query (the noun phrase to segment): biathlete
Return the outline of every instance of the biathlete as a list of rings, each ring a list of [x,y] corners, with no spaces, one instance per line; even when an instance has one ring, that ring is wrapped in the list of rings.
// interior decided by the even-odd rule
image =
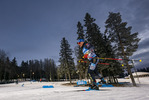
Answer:
[[[96,55],[94,51],[94,47],[90,44],[84,41],[84,39],[79,39],[77,43],[80,47],[80,49],[81,47],[84,55],[84,58],[88,59],[90,63],[88,69],[88,73],[92,83],[92,85],[90,85],[91,90],[92,89],[99,90],[99,88],[97,84],[96,83],[95,76],[98,76],[101,80],[102,83],[106,83],[106,82],[102,76],[97,70],[97,67],[96,67],[99,61],[100,60],[96,58],[99,56]]]

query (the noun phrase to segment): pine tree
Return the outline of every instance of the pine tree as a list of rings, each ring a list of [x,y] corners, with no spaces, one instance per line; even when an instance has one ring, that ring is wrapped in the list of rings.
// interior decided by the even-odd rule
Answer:
[[[50,74],[51,80],[54,80],[56,76],[56,65],[53,59],[50,59],[51,70]]]
[[[39,65],[40,63],[39,67],[40,65],[39,69],[39,73],[40,79],[43,78],[44,78],[44,69],[43,71],[44,66],[43,62],[40,58]]]
[[[115,54],[119,56],[119,57],[123,57],[124,60],[125,58],[124,62],[126,65],[128,69],[128,73],[129,73],[134,86],[136,86],[136,84],[132,75],[131,70],[128,64],[129,57],[132,56],[133,52],[135,52],[136,51],[138,47],[138,43],[140,39],[137,38],[138,33],[135,33],[131,34],[131,28],[133,27],[126,27],[127,23],[128,22],[122,22],[121,16],[120,13],[114,13],[110,12],[108,18],[105,23],[106,23],[106,29],[105,33],[107,33],[107,35],[110,41],[112,42],[113,48],[115,52]]]
[[[62,68],[64,71],[65,76],[66,78],[68,74],[68,76],[71,84],[71,78],[72,74],[76,73],[75,72],[74,59],[72,57],[72,49],[71,49],[69,44],[67,40],[66,41],[65,36],[61,41],[61,46],[59,47],[61,47],[59,55],[60,55],[59,62],[60,60],[60,64]]]
[[[45,60],[44,58],[44,66],[45,74],[47,81],[52,81],[52,71],[51,68],[52,70],[51,66],[52,68],[51,63],[52,63],[51,59],[46,58]]]
[[[77,40],[80,39],[84,39],[84,32],[83,27],[81,23],[82,22],[78,22],[77,27],[78,28],[77,32],[78,36]]]
[[[10,67],[10,61],[8,56],[6,59],[5,65],[4,68],[5,66],[4,71],[4,78],[5,84],[10,78],[10,70],[11,72]]]
[[[105,44],[106,44],[102,34],[100,31],[100,30],[99,26],[95,23],[95,19],[91,17],[92,16],[88,13],[86,13],[84,21],[85,22],[84,26],[86,30],[85,37],[88,43],[90,43],[94,46],[95,52],[97,55],[97,56],[102,57],[106,57],[106,49]],[[106,65],[97,65],[101,74],[102,74],[102,70],[106,69],[107,67],[104,66]]]
[[[15,56],[14,58],[11,62],[11,67],[12,73],[11,71],[11,76],[13,79],[17,79],[18,73],[18,67],[17,62]]]
[[[5,68],[5,64],[7,56],[6,52],[5,51],[0,49],[0,80],[2,81],[4,78]]]
[[[103,57],[105,56],[105,39],[104,41],[103,36],[101,32],[100,33],[100,29],[99,26],[95,23],[95,19],[91,17],[92,16],[88,13],[86,13],[85,20],[84,18],[85,24],[84,26],[86,27],[86,32],[85,37],[88,42],[92,44],[95,48],[96,54],[97,54]]]
[[[20,75],[23,80],[26,80],[29,69],[28,66],[28,61],[24,62],[23,60],[21,63],[21,67],[20,71],[21,69]]]
[[[105,75],[109,76],[109,81],[111,82],[118,83],[118,82],[117,78],[115,76],[119,75],[122,76],[124,71],[122,67],[121,66],[120,62],[115,60],[113,60],[109,61],[111,60],[107,61],[110,65],[106,70]],[[117,58],[116,53],[115,55],[114,50],[111,44],[111,42],[108,38],[107,39],[106,32],[105,30],[104,39],[106,43],[105,44],[106,51],[105,49],[106,55],[106,57],[109,58]],[[116,79],[117,81],[115,81]]]

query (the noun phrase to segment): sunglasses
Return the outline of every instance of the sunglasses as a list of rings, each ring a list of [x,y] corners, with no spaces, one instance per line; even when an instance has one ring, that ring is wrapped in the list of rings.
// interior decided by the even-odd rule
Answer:
[[[77,44],[81,44],[81,42],[77,42]]]

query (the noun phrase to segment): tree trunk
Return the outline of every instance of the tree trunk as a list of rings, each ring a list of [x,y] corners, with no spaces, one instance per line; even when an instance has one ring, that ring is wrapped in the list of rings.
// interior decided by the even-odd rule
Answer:
[[[65,72],[65,79],[67,82],[67,74]]]
[[[70,84],[72,84],[70,72],[68,73]]]
[[[4,81],[6,84],[6,67],[4,70]]]
[[[117,85],[118,83],[118,78],[116,76],[115,80],[116,78]]]
[[[87,79],[88,73],[88,68],[86,68],[85,73],[84,77],[85,75],[85,79]]]
[[[124,57],[124,60],[128,69],[128,72],[130,75],[131,80],[133,84],[133,86],[137,86],[136,85],[134,78],[132,74],[131,69],[129,66],[127,59],[127,58],[124,51],[124,47],[121,40],[119,33],[117,31],[117,33],[120,43],[122,49],[122,53]]]
[[[112,83],[112,80],[110,75],[109,77],[109,81],[108,79],[109,83]]]
[[[79,74],[79,80],[82,80],[82,75],[80,71]]]

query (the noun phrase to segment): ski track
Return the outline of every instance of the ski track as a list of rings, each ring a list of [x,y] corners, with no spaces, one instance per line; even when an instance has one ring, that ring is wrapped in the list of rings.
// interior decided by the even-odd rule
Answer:
[[[61,85],[62,83],[66,83],[64,82],[32,82],[34,83],[27,82],[16,84],[12,84],[0,85],[0,100],[93,100],[91,99],[98,100],[96,99],[101,100],[149,100],[149,92],[148,94],[149,88],[149,78],[141,78],[140,81],[144,83],[139,84],[139,86],[137,87],[107,87],[101,88],[100,87],[101,91],[78,91],[87,89],[87,87],[79,87],[65,86]],[[43,85],[52,85],[55,87],[53,88],[42,88]],[[128,79],[123,79],[120,81],[128,81]],[[22,87],[22,84],[24,84],[24,87]]]

